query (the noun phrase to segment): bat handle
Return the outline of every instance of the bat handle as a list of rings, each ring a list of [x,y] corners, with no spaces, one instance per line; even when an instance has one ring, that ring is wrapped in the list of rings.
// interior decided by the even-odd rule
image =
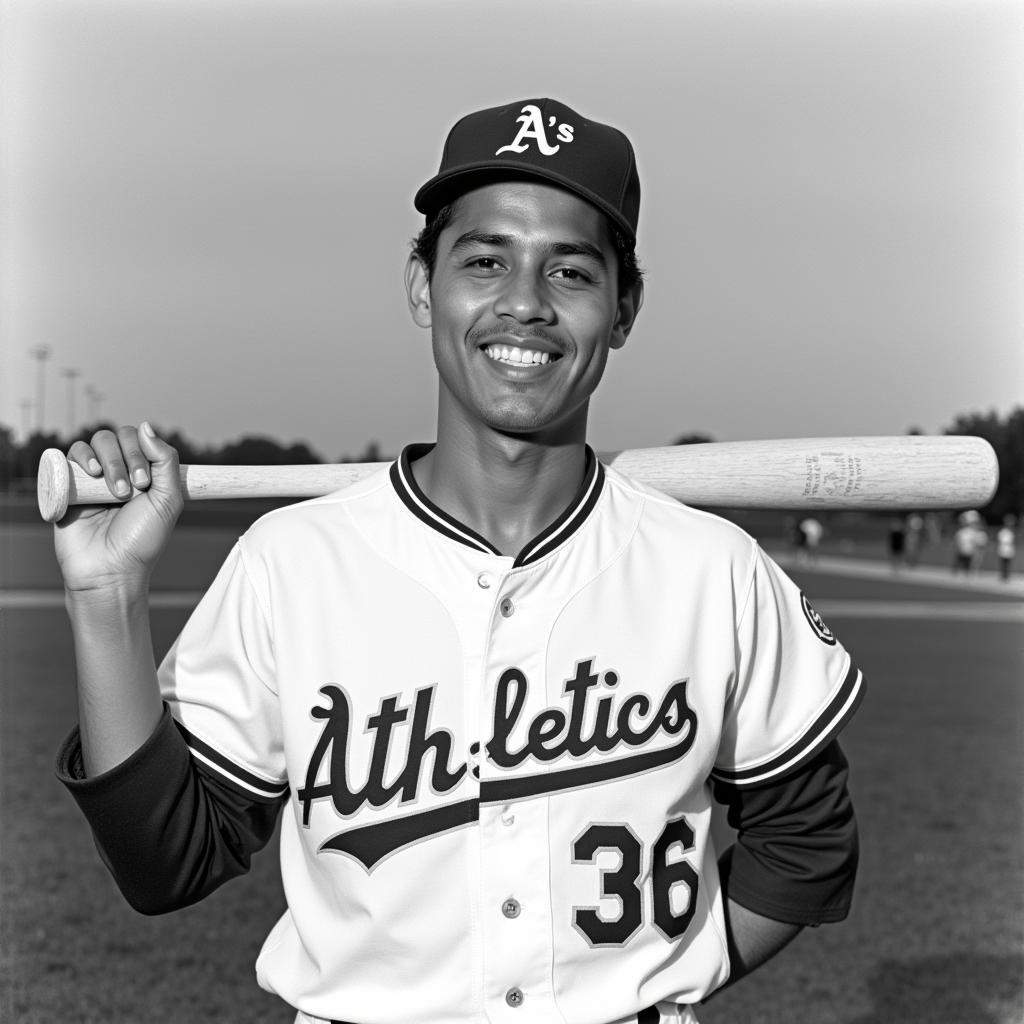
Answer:
[[[41,454],[37,478],[37,501],[40,514],[43,520],[49,523],[57,523],[63,518],[71,505],[98,505],[123,504],[139,492],[134,487],[127,497],[121,498],[112,494],[103,479],[91,477],[76,464],[69,461],[61,450],[50,447]]]

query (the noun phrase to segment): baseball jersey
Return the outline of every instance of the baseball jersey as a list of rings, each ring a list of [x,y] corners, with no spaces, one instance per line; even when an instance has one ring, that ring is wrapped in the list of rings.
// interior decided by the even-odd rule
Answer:
[[[414,445],[390,468],[336,494],[272,512],[241,537],[159,670],[164,695],[196,758],[253,797],[284,802],[280,857],[287,908],[262,947],[257,980],[313,1020],[461,1022],[600,1024],[637,1019],[637,1006],[663,1007],[666,1021],[722,984],[729,974],[722,899],[711,832],[711,780],[752,787],[778,777],[809,759],[835,736],[860,700],[861,679],[848,654],[795,586],[742,530],[720,518],[688,508],[605,467],[588,451],[586,479],[566,512],[514,558],[432,505],[411,474]]]

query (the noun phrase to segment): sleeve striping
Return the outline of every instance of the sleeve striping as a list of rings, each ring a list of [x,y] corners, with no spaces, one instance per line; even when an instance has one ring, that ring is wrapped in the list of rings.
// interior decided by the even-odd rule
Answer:
[[[230,782],[241,788],[248,795],[270,801],[277,800],[288,791],[288,783],[279,783],[262,779],[238,765],[196,736],[179,722],[174,721],[194,758],[216,771]]]
[[[792,745],[766,762],[740,769],[715,768],[712,772],[712,778],[738,786],[759,784],[780,777],[814,756],[835,738],[856,710],[863,697],[863,680],[861,672],[851,663],[844,679],[833,698],[813,722]]]

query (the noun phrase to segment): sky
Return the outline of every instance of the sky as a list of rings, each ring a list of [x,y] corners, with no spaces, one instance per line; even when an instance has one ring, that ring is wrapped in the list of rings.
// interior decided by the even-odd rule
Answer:
[[[409,317],[402,281],[409,241],[422,224],[411,196],[436,171],[448,127],[465,112],[531,97],[554,95],[585,116],[623,128],[635,145],[643,192],[637,253],[646,272],[646,301],[627,346],[613,354],[590,414],[590,440],[600,450],[663,445],[694,431],[722,440],[942,431],[959,412],[1007,412],[1024,400],[1024,3],[1005,0],[527,0],[499,3],[482,0],[6,0],[0,3],[0,425],[67,432],[97,413],[119,423],[146,419],[207,445],[251,434],[307,443],[328,460],[358,454],[373,440],[385,454],[433,436],[437,386],[427,335]]]

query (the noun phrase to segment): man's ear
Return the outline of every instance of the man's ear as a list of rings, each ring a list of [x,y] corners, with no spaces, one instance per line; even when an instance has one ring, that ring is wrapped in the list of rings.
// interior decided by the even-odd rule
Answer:
[[[638,281],[635,285],[625,291],[619,298],[615,322],[613,326],[610,344],[610,348],[617,349],[623,347],[643,304],[644,290],[642,281]]]
[[[429,328],[432,324],[430,308],[430,296],[429,277],[425,266],[420,258],[415,254],[410,254],[405,271],[405,282],[410,310],[414,322],[420,327]]]

